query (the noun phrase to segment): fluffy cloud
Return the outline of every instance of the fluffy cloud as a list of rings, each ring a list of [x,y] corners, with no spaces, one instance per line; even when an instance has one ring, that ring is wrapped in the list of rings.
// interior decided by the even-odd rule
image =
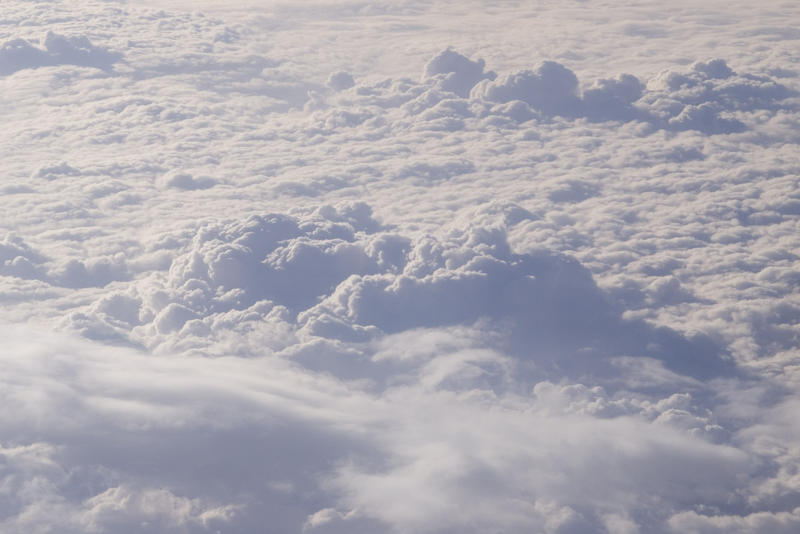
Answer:
[[[610,513],[630,518],[649,509],[651,498],[661,501],[661,513],[648,519],[641,528],[685,521],[686,514],[669,517],[686,502],[716,506],[730,501],[738,480],[751,476],[757,465],[752,453],[714,442],[707,420],[686,394],[651,402],[635,395],[609,398],[601,388],[539,382],[531,395],[510,392],[497,396],[468,369],[496,372],[504,367],[501,354],[477,350],[463,332],[444,330],[410,337],[406,346],[397,337],[383,341],[375,363],[394,363],[419,376],[400,382],[391,379],[378,394],[362,390],[361,382],[342,383],[331,377],[310,374],[281,358],[157,358],[58,337],[39,336],[38,343],[26,339],[27,332],[5,335],[10,350],[2,357],[5,414],[1,423],[14,445],[4,447],[4,485],[16,487],[5,520],[6,528],[44,531],[56,522],[73,531],[130,531],[145,522],[166,532],[239,530],[268,519],[280,527],[323,531],[368,524],[375,530],[480,531],[492,524],[514,532],[537,528],[554,533],[598,529]],[[677,412],[698,421],[689,425],[675,421]]]
[[[450,91],[462,97],[466,97],[477,83],[484,79],[493,80],[497,75],[493,72],[484,72],[485,62],[481,59],[473,61],[451,49],[447,49],[441,52],[431,59],[425,66],[423,74],[423,80],[435,80],[437,86],[446,91]]]
[[[487,6],[480,2],[273,3],[256,8],[235,2],[88,3],[63,1],[4,3],[0,54],[3,173],[0,232],[1,401],[0,504],[3,532],[247,532],[262,529],[314,532],[785,532],[797,527],[799,445],[797,432],[798,238],[796,11],[712,0],[702,8],[653,2],[605,7],[602,24],[594,4]]]
[[[93,45],[86,36],[66,36],[48,32],[44,40],[44,49],[39,48],[25,39],[18,38],[5,42],[0,48],[0,74],[8,75],[23,69],[33,69],[46,66],[67,65],[73,65],[107,69],[111,67],[121,56],[104,48]]]
[[[231,327],[241,335],[243,325],[274,337],[267,345],[277,351],[295,341],[293,329],[304,335],[342,341],[364,340],[423,327],[471,326],[485,321],[480,330],[500,329],[505,332],[500,348],[518,358],[535,362],[541,376],[578,378],[587,374],[612,378],[626,357],[642,358],[669,373],[704,379],[732,373],[730,357],[709,337],[698,334],[687,337],[666,327],[656,328],[641,321],[623,319],[611,299],[598,288],[590,273],[576,261],[553,253],[514,254],[508,245],[506,224],[512,227],[532,216],[517,206],[506,206],[496,215],[492,209],[474,214],[482,223],[453,228],[441,239],[427,237],[416,240],[382,229],[365,203],[323,207],[301,218],[272,214],[202,227],[172,263],[166,277],[151,276],[97,301],[89,309],[70,316],[73,326],[93,338],[116,337],[147,346],[209,346],[202,338],[228,338]],[[123,278],[121,273],[115,278],[108,263],[68,265],[61,278],[71,282],[70,287],[85,287],[84,277],[100,285]],[[522,218],[509,216],[520,211]]]
[[[486,83],[474,91],[477,96],[490,101],[502,103],[517,100],[525,102],[533,108],[541,111],[547,115],[563,115],[570,116],[579,114],[578,79],[572,71],[557,62],[551,61],[546,61],[533,71],[528,70],[506,75],[493,82]]]
[[[299,320],[309,332],[323,335],[353,337],[374,327],[389,333],[427,326],[469,324],[488,319],[506,331],[505,349],[524,359],[531,359],[544,367],[555,366],[559,374],[568,376],[576,372],[603,375],[603,358],[614,356],[644,356],[662,360],[668,369],[702,378],[728,372],[723,352],[703,336],[687,339],[668,329],[654,329],[642,323],[623,320],[595,284],[590,274],[575,261],[546,253],[518,255],[510,251],[502,228],[473,227],[462,233],[451,233],[447,242],[425,239],[410,250],[401,274],[365,274],[355,272],[317,305],[300,314]]]
[[[25,279],[32,279],[39,278],[43,276],[41,265],[44,261],[44,257],[30,248],[21,238],[9,235],[6,235],[2,243],[0,243],[0,269],[2,274],[8,276],[10,275]]]
[[[680,130],[697,130],[709,134],[734,133],[746,130],[745,124],[731,116],[724,116],[737,111],[776,110],[788,105],[782,102],[796,93],[768,77],[748,74],[737,75],[721,58],[706,62],[696,62],[687,73],[664,71],[646,84],[631,74],[622,74],[613,79],[599,79],[581,93],[576,73],[559,63],[548,60],[535,69],[508,74],[496,80],[484,82],[475,89],[471,96],[492,102],[504,103],[520,101],[546,116],[586,117],[592,120],[637,121],[649,122],[658,127]]]

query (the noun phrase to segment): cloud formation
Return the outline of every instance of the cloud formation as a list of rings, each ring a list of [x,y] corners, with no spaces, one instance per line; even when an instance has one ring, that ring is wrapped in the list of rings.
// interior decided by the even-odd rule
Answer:
[[[86,36],[65,36],[48,31],[43,42],[44,49],[39,48],[27,40],[19,38],[5,42],[0,48],[0,75],[9,75],[24,69],[32,69],[49,66],[66,65],[74,65],[104,69],[109,69],[121,56],[104,48],[93,45]]]
[[[473,61],[451,49],[447,49],[440,52],[425,65],[422,80],[435,80],[436,85],[443,90],[455,93],[461,97],[466,97],[477,83],[484,79],[493,80],[497,75],[493,72],[484,72],[485,62],[481,59]]]
[[[766,10],[751,3],[607,5],[601,16],[592,2],[560,6],[406,1],[243,4],[239,2],[38,3],[12,0],[4,4],[0,53],[3,177],[0,193],[0,403],[0,529],[4,532],[314,532],[527,532],[560,533],[788,532],[796,530],[798,504],[797,341],[800,330],[797,133],[796,9]]]
[[[641,530],[668,532],[683,528],[745,528],[749,525],[792,525],[790,512],[757,511],[779,479],[769,467],[773,452],[761,448],[761,440],[749,441],[749,432],[788,442],[775,429],[739,427],[720,405],[714,414],[706,406],[703,389],[661,397],[646,385],[638,393],[623,389],[611,395],[601,386],[540,381],[529,390],[518,388],[527,380],[514,362],[490,347],[491,340],[471,327],[450,327],[410,331],[386,337],[370,347],[356,345],[338,358],[362,358],[359,366],[376,366],[389,374],[379,389],[361,379],[342,382],[330,373],[308,373],[307,362],[293,358],[160,358],[50,335],[31,343],[28,332],[6,333],[10,351],[1,358],[5,413],[2,424],[13,445],[4,444],[5,486],[36,482],[35,488],[15,490],[4,524],[8,530],[44,530],[57,521],[67,531],[135,531],[144,520],[166,532],[238,531],[268,520],[282,528],[329,532],[358,527],[384,531],[479,532],[492,525],[515,533],[536,529],[555,532],[590,532],[620,524]],[[796,399],[780,401],[763,420],[777,424]],[[621,367],[627,386],[635,385],[636,371]],[[726,509],[726,514],[695,511],[699,504],[703,510]],[[706,386],[724,394],[726,386]],[[319,344],[308,348],[323,357]]]

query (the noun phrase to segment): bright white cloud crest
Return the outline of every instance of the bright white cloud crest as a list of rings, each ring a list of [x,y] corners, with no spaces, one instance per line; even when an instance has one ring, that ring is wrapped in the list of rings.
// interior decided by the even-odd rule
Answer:
[[[492,5],[476,2],[169,3],[14,2],[4,6],[0,28],[0,79],[4,125],[0,242],[0,531],[12,533],[372,532],[377,533],[790,533],[800,529],[800,437],[797,420],[800,215],[798,167],[798,10],[789,4],[758,8],[748,3],[660,6]]]

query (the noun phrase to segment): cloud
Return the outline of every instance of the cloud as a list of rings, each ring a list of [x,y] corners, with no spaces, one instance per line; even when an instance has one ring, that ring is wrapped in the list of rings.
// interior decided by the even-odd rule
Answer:
[[[119,55],[92,44],[86,36],[63,36],[48,31],[44,41],[45,48],[55,64],[67,64],[92,67],[102,69],[107,69],[121,57]]]
[[[725,109],[739,109],[743,110],[762,109],[772,109],[781,106],[781,101],[794,94],[791,90],[768,77],[749,74],[736,74],[723,59],[714,59],[707,62],[695,62],[687,72],[663,71],[648,83],[648,88],[656,92],[670,92],[672,97],[686,104],[698,105],[705,102],[713,102]]]
[[[102,257],[83,260],[72,259],[55,267],[52,277],[55,284],[73,288],[90,287],[103,287],[116,280],[124,280],[129,279],[131,275],[124,257],[117,256],[115,257]]]
[[[579,114],[578,79],[572,71],[557,62],[547,60],[534,70],[528,70],[502,76],[494,81],[484,82],[474,89],[474,96],[493,102],[504,103],[517,100],[524,102],[547,115],[562,115],[571,116]]]
[[[564,117],[570,119],[586,118],[592,121],[640,122],[658,128],[673,130],[694,130],[709,134],[725,134],[743,132],[748,128],[736,115],[758,109],[774,111],[789,105],[788,99],[794,94],[790,89],[767,77],[748,74],[737,74],[721,59],[694,63],[688,73],[663,72],[646,83],[631,74],[621,74],[614,78],[601,78],[582,88],[577,76],[571,69],[556,61],[545,61],[535,69],[502,74],[499,78],[494,72],[485,72],[484,60],[472,60],[448,48],[435,56],[426,64],[420,84],[416,87],[410,82],[370,87],[363,85],[356,87],[360,109],[328,111],[328,117],[340,117],[336,121],[326,118],[326,127],[359,126],[375,116],[365,106],[374,105],[390,109],[399,105],[417,120],[416,128],[452,132],[465,129],[467,120],[477,117],[486,117],[498,124],[501,116],[518,123],[540,118]]]
[[[692,512],[683,512],[670,518],[669,525],[673,532],[713,533],[718,532],[735,533],[758,532],[768,532],[777,534],[794,532],[800,525],[800,512],[796,509],[790,512],[781,512],[773,514],[766,512],[755,513],[742,516],[708,516]]]
[[[0,275],[26,280],[40,280],[54,286],[69,288],[102,287],[116,280],[127,280],[132,276],[123,255],[98,257],[85,260],[72,259],[56,262],[32,248],[18,236],[6,235],[0,246]]]
[[[508,531],[583,532],[599,531],[604,508],[610,514],[615,502],[629,501],[634,511],[640,490],[671,500],[680,496],[670,494],[669,486],[698,488],[697,499],[725,498],[706,482],[721,479],[726,469],[747,470],[745,456],[728,448],[704,445],[654,427],[640,428],[635,420],[624,418],[601,420],[583,417],[550,419],[531,412],[524,422],[513,412],[463,412],[467,404],[443,399],[437,407],[448,410],[449,415],[430,411],[390,438],[397,455],[394,465],[385,470],[345,466],[334,480],[335,486],[344,490],[346,507],[381,520],[400,531],[446,532],[456,530],[480,532],[491,525]],[[517,489],[525,487],[528,498],[518,498]],[[631,448],[615,446],[622,439]],[[653,439],[641,439],[648,433]],[[584,506],[591,501],[594,509]],[[446,436],[459,436],[458,441]]]
[[[432,330],[426,335],[411,332],[383,339],[374,364],[395,365],[391,379],[378,391],[365,391],[363,381],[342,382],[329,375],[311,374],[284,358],[155,357],[127,350],[19,329],[5,332],[8,350],[0,358],[3,381],[5,486],[15,488],[3,522],[5,529],[43,531],[57,523],[66,531],[131,532],[146,522],[167,533],[246,529],[267,520],[281,528],[328,532],[363,526],[379,531],[481,532],[490,525],[518,533],[532,529],[556,532],[593,531],[612,520],[657,529],[692,517],[685,503],[719,506],[732,501],[738,480],[752,475],[757,465],[751,453],[717,438],[708,414],[686,393],[661,399],[632,394],[608,394],[600,387],[542,382],[527,391],[497,393],[479,376],[509,370],[500,354],[476,348],[481,338],[462,330]],[[651,497],[659,499],[659,512],[652,508]]]
[[[4,239],[0,244],[0,274],[7,276],[14,276],[25,279],[36,279],[44,276],[42,265],[44,261],[44,257],[35,251],[29,246],[18,236],[6,235]]]
[[[697,130],[709,134],[734,133],[745,131],[746,127],[741,121],[724,115],[737,111],[776,110],[783,106],[782,102],[794,94],[790,89],[767,77],[747,74],[737,75],[721,58],[705,62],[696,62],[687,74],[665,71],[645,84],[633,75],[623,74],[613,79],[600,79],[580,93],[578,79],[574,72],[557,62],[547,60],[536,69],[507,74],[496,80],[483,82],[475,88],[472,97],[498,103],[523,102],[545,116],[586,117],[591,120],[636,121],[650,122],[659,127],[681,130]],[[525,114],[516,113],[521,121],[533,118]]]
[[[645,87],[636,77],[629,74],[621,74],[617,78],[596,80],[593,85],[583,91],[583,100],[587,116],[593,119],[624,120],[627,115],[628,121],[642,116],[632,105],[636,101],[642,96]]]
[[[334,206],[325,205],[301,218],[278,214],[268,214],[240,220],[209,224],[199,229],[184,249],[173,257],[165,278],[161,273],[124,285],[118,283],[115,290],[86,309],[68,315],[66,322],[89,338],[102,339],[153,347],[165,342],[210,347],[202,337],[219,335],[226,348],[231,331],[238,331],[248,351],[265,342],[277,351],[291,341],[291,323],[297,313],[311,306],[351,275],[402,270],[410,240],[384,230],[372,216],[371,208],[363,203],[345,203]],[[121,256],[114,258],[97,258],[83,263],[74,259],[55,270],[53,282],[68,287],[103,286],[111,282],[129,280],[139,267],[129,264]],[[252,335],[273,336],[271,340],[248,339]]]
[[[726,119],[719,116],[714,105],[709,103],[704,103],[699,105],[688,105],[676,116],[669,120],[669,125],[674,128],[679,129],[690,129],[697,130],[712,134],[717,133],[731,133],[740,132],[745,129],[745,125],[739,121],[734,119]]]
[[[65,36],[48,31],[44,41],[44,49],[39,48],[24,39],[15,39],[5,42],[0,49],[0,75],[9,75],[24,69],[32,69],[49,66],[66,65],[73,65],[90,67],[107,70],[122,56],[105,48],[93,45],[86,36]]]
[[[423,2],[320,2],[245,6],[238,2],[76,4],[6,1],[0,67],[3,99],[0,291],[3,349],[0,353],[0,488],[0,530],[11,532],[251,532],[268,527],[281,532],[458,532],[629,533],[785,531],[795,527],[798,497],[797,372],[798,299],[797,80],[792,63],[797,12],[708,2],[701,12],[676,5],[605,6],[603,22],[592,2],[560,6]],[[14,40],[49,34],[42,42]]]
[[[165,174],[160,180],[161,186],[165,188],[171,188],[183,190],[194,190],[207,189],[214,186],[216,182],[213,178],[207,177],[195,177],[190,174],[177,172]]]
[[[466,97],[477,83],[484,79],[493,80],[497,75],[493,72],[484,72],[485,62],[481,59],[473,61],[451,49],[446,49],[435,56],[425,65],[422,80],[434,80],[437,86],[443,90],[452,92],[461,97]]]
[[[625,321],[595,284],[589,272],[574,260],[545,252],[519,255],[510,251],[503,229],[477,226],[451,233],[446,243],[427,239],[415,244],[408,254],[401,274],[365,274],[354,272],[318,304],[301,313],[298,319],[310,333],[352,339],[374,327],[389,333],[424,327],[474,323],[487,318],[506,331],[504,349],[521,358],[535,361],[542,371],[553,365],[561,375],[589,372],[596,376],[617,372],[608,367],[604,372],[604,358],[621,355],[640,356],[661,360],[668,370],[703,379],[731,372],[731,367],[720,348],[703,336],[688,338],[664,328],[658,329],[636,321]]]
[[[211,294],[240,289],[244,304],[268,298],[295,310],[304,308],[353,272],[368,272],[375,269],[375,260],[367,256],[362,248],[353,244],[355,228],[363,231],[377,224],[371,219],[369,206],[343,206],[342,211],[328,206],[319,210],[321,218],[302,224],[290,217],[274,214],[256,217],[227,227],[213,226],[202,230],[194,240],[193,249],[175,261],[170,269],[170,285],[175,288],[184,287],[193,280],[210,287]]]
[[[735,73],[723,59],[714,59],[707,62],[695,62],[687,72],[664,71],[648,82],[648,90],[643,99],[658,116],[668,115],[669,128],[692,129],[711,134],[741,132],[747,127],[737,119],[720,115],[740,111],[777,110],[786,105],[784,101],[795,93],[791,90],[768,77]]]
[[[425,162],[411,163],[399,169],[398,174],[399,178],[411,178],[420,183],[442,180],[446,180],[460,175],[474,172],[476,169],[474,164],[467,160],[462,160],[438,162],[432,162],[427,158]]]
[[[265,412],[258,408],[273,404],[262,385],[223,387],[216,402],[196,404],[218,380],[206,380],[195,374],[176,383],[169,376],[178,370],[201,369],[187,360],[172,368],[160,366],[169,360],[155,360],[116,348],[112,355],[101,347],[52,338],[36,347],[27,341],[10,341],[13,353],[39,370],[23,369],[4,356],[4,402],[14,410],[2,422],[7,438],[17,444],[2,450],[8,469],[3,473],[4,485],[13,488],[3,520],[4,530],[45,531],[58,523],[66,532],[132,532],[147,523],[165,532],[212,532],[221,528],[241,528],[272,516],[272,523],[289,529],[292,508],[269,503],[273,497],[304,491],[296,469],[303,463],[314,473],[336,449],[325,429],[304,428],[316,417],[293,403],[298,412],[287,426],[266,413],[274,409],[283,412],[280,400]],[[234,419],[212,407],[228,405],[231,393],[237,398]],[[255,369],[236,371],[222,364],[246,382],[261,373]],[[257,439],[251,430],[263,424],[278,431]],[[260,440],[282,465],[260,461],[264,449]],[[25,389],[12,385],[22,375],[33,379]],[[295,396],[278,384],[278,397]],[[240,453],[222,452],[236,442]],[[313,397],[323,393],[314,388],[305,391]],[[61,382],[62,373],[70,373],[74,379]],[[86,387],[95,391],[91,398],[84,398]],[[294,439],[308,444],[304,453]],[[312,412],[324,406],[311,401]],[[264,494],[264,484],[276,486]],[[237,517],[247,504],[245,517]],[[306,516],[294,514],[298,523]],[[280,483],[290,483],[288,491]]]
[[[24,39],[14,39],[3,44],[2,48],[0,48],[0,71],[5,75],[12,73],[25,68],[36,68],[48,64],[50,59],[45,52],[34,46]]]
[[[270,214],[201,227],[186,248],[172,260],[166,279],[156,275],[132,284],[127,292],[118,292],[96,302],[90,309],[70,316],[71,326],[93,339],[118,339],[151,347],[205,347],[204,351],[257,351],[263,335],[275,336],[266,345],[280,351],[297,342],[294,332],[349,343],[416,329],[465,325],[485,333],[495,328],[505,332],[501,350],[536,365],[538,377],[604,377],[611,388],[623,357],[643,358],[668,372],[701,380],[730,374],[734,369],[723,348],[701,333],[685,336],[668,328],[625,319],[583,266],[573,259],[543,251],[533,254],[515,254],[507,242],[507,229],[532,217],[517,206],[479,212],[471,225],[451,228],[445,239],[413,239],[387,230],[373,219],[368,204],[326,205],[300,218]],[[57,278],[64,287],[100,286],[130,277],[128,265],[99,259],[85,265],[72,260]],[[239,349],[230,347],[230,331],[242,333],[245,324],[251,333],[240,338]],[[651,291],[662,300],[681,292],[672,286]],[[217,348],[202,341],[205,336],[224,343]],[[663,379],[640,377],[658,387]],[[371,377],[367,367],[362,376]]]
[[[326,83],[327,86],[337,91],[348,89],[354,86],[355,82],[352,76],[346,72],[340,71],[330,75]]]

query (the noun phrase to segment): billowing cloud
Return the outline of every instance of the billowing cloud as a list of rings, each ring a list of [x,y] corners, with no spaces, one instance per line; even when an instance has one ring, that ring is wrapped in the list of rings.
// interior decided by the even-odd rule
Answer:
[[[574,72],[558,62],[546,61],[536,69],[507,74],[497,80],[484,82],[474,90],[473,97],[496,103],[523,102],[545,116],[586,117],[592,120],[637,121],[649,122],[659,127],[681,130],[696,130],[710,134],[744,132],[746,125],[728,114],[738,111],[771,110],[781,109],[783,101],[794,94],[790,89],[767,77],[746,74],[738,75],[721,58],[693,64],[688,74],[665,71],[646,84],[631,74],[622,74],[613,79],[600,79],[580,93],[578,79]]]
[[[545,115],[564,115],[568,116],[580,114],[578,92],[578,79],[573,72],[559,63],[552,61],[546,61],[534,70],[528,70],[505,75],[493,82],[484,83],[481,87],[475,90],[475,95],[490,101],[502,103],[517,100],[525,102],[534,109],[542,111]]]
[[[33,69],[41,67],[61,65],[73,65],[107,69],[111,67],[121,56],[104,48],[93,45],[86,36],[66,36],[48,32],[43,43],[44,49],[39,48],[27,40],[19,38],[5,42],[0,48],[0,75],[8,75],[23,69]]]
[[[485,62],[481,59],[473,61],[451,49],[447,49],[441,52],[430,60],[425,66],[423,80],[434,80],[441,89],[452,92],[462,97],[466,97],[477,83],[484,79],[493,80],[497,75],[493,72],[484,72]]]
[[[0,45],[3,183],[0,187],[0,403],[0,530],[4,532],[328,532],[420,533],[525,532],[560,533],[794,532],[798,517],[797,341],[800,330],[798,196],[797,10],[711,0],[702,7],[646,1],[631,5],[497,5],[480,2],[274,2],[257,6],[213,0],[115,3],[10,1],[3,4]]]
[[[768,453],[733,436],[700,401],[686,392],[663,397],[621,391],[612,395],[599,386],[542,381],[522,391],[514,363],[485,344],[490,341],[467,328],[416,330],[383,338],[362,366],[377,366],[390,374],[378,389],[360,379],[341,382],[329,374],[310,373],[293,358],[249,358],[157,357],[40,334],[33,343],[26,332],[6,333],[8,351],[1,359],[6,440],[2,452],[5,463],[4,486],[14,488],[3,523],[7,529],[43,531],[57,523],[68,531],[134,531],[144,521],[166,532],[237,531],[268,520],[282,528],[332,532],[368,526],[375,531],[482,531],[490,525],[516,533],[538,528],[548,532],[597,531],[610,522],[652,531],[758,524],[792,524],[791,514],[748,510],[761,490],[747,481],[770,481],[770,470],[761,466]],[[696,512],[696,506],[742,510],[742,517]]]

